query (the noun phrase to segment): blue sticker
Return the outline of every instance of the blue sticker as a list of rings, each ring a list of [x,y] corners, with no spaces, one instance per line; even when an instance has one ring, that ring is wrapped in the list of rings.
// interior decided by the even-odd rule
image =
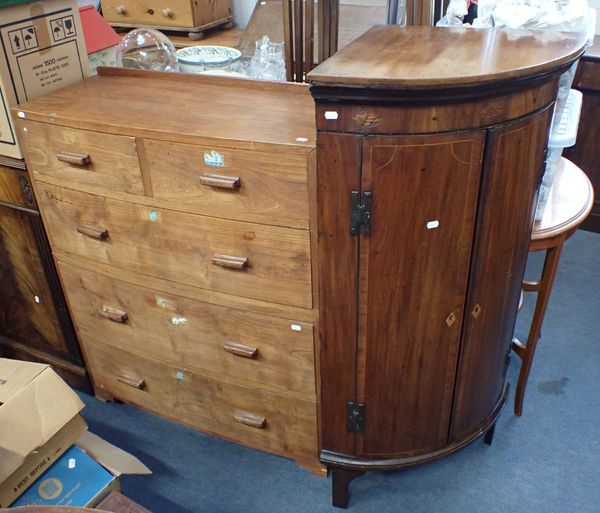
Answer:
[[[182,381],[183,381],[184,377],[184,373],[180,371],[177,374],[177,380]]]
[[[156,221],[158,219],[158,215],[155,211],[151,211],[149,215],[149,219],[152,221]]]

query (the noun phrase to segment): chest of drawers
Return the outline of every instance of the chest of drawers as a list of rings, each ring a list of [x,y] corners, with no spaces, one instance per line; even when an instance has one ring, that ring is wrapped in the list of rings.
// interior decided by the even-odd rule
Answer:
[[[205,77],[112,71],[20,108],[19,127],[53,253],[97,396],[125,401],[224,438],[294,459],[319,472],[315,367],[316,299],[313,287],[314,263],[312,259],[309,202],[315,151],[314,106],[307,87],[252,83]],[[202,109],[184,107],[203,100],[196,95],[199,90],[207,100]],[[148,96],[158,108],[149,109]]]

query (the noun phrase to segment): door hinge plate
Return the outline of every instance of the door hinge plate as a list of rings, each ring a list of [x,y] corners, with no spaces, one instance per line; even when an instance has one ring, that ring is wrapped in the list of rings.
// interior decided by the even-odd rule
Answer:
[[[362,204],[361,201],[361,193],[358,191],[351,191],[351,218],[350,222],[351,226],[350,231],[352,235],[359,235],[362,227],[362,234],[369,235],[371,232],[371,216],[372,194],[369,190],[362,193]]]
[[[347,428],[349,432],[364,432],[365,412],[365,404],[348,401],[347,406]]]

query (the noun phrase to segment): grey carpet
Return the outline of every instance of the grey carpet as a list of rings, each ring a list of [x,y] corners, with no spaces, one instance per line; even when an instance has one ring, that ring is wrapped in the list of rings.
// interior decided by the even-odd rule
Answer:
[[[564,512],[599,513],[600,506],[600,235],[579,231],[568,241],[563,255],[529,382],[522,419],[512,415],[512,396],[498,423],[491,448],[478,441],[458,453],[438,462],[401,472],[373,472],[351,483],[351,512],[467,513],[523,512],[555,513]],[[123,404],[105,404],[89,396],[82,395],[87,405],[84,414],[92,431],[137,456],[155,472],[152,476],[125,476],[122,480],[124,493],[156,513],[237,512],[332,512],[329,480],[313,476],[290,461],[220,440],[159,418]],[[532,303],[527,300],[518,320],[516,332],[521,339],[526,338]],[[508,377],[514,391],[520,360],[513,356]],[[541,263],[540,254],[530,257],[528,275],[535,274]]]

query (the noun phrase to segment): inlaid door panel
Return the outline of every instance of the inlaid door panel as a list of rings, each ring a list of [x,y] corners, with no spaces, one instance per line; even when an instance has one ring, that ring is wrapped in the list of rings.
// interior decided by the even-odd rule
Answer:
[[[543,168],[543,159],[552,109],[548,108],[541,112],[518,121],[489,131],[487,156],[482,177],[482,189],[477,223],[476,244],[474,249],[461,354],[458,371],[453,419],[450,434],[451,441],[466,437],[473,431],[473,427],[493,413],[501,398],[504,388],[507,355],[510,349],[533,222],[535,200]]]
[[[357,456],[366,458],[387,457],[408,457],[446,446],[447,439],[474,227],[485,137],[485,130],[469,133],[425,136],[381,137],[365,138],[363,145],[362,192],[370,191],[372,196],[371,233],[360,235],[358,350],[358,401],[365,404],[365,431],[357,436]]]
[[[70,350],[62,333],[53,296],[45,274],[36,231],[42,231],[39,215],[7,207],[0,205],[0,333],[8,338],[35,348],[67,356]]]
[[[358,238],[350,234],[351,191],[360,189],[360,163],[361,137],[339,134],[324,133],[319,135],[317,154],[318,233],[320,328],[320,373],[328,379],[321,381],[321,419],[322,430],[321,443],[323,450],[353,455],[355,448],[355,433],[347,431],[346,414],[346,403],[356,397],[355,371],[357,334]]]

